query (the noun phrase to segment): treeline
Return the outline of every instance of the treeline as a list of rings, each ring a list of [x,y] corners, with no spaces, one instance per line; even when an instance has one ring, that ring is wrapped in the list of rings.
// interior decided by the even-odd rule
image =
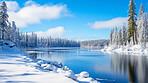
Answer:
[[[104,46],[108,46],[109,44],[109,40],[107,39],[102,39],[98,40],[93,40],[83,41],[80,43],[80,47],[85,48],[103,48]]]
[[[0,8],[0,40],[6,40],[11,41],[18,47],[25,47],[23,48],[30,47],[80,47],[80,42],[73,40],[64,39],[58,38],[50,38],[52,37],[40,38],[36,35],[38,34],[32,33],[34,32],[27,34],[29,33],[25,33],[19,32],[19,31],[18,27],[17,29],[15,23],[13,20],[11,24],[11,22],[9,22],[8,17],[9,17],[7,13],[7,6],[5,2],[6,1],[2,1]]]
[[[129,18],[128,20],[128,24],[127,28],[125,24],[123,24],[122,28],[120,28],[118,32],[117,27],[112,29],[110,35],[110,45],[118,46],[135,45],[139,45],[146,46],[146,45],[148,41],[148,13],[145,12],[143,4],[141,4],[139,11],[138,19],[137,21],[136,14],[137,16],[135,9],[136,9],[135,4],[133,0],[131,0],[129,6],[129,11],[128,9],[129,16],[128,14]]]
[[[50,37],[42,38],[44,37],[39,38],[36,36],[38,35],[32,32],[29,36],[26,32],[26,34],[22,34],[20,35],[21,37],[20,46],[23,47],[80,47],[80,42],[73,40],[64,39],[58,38],[54,38]]]

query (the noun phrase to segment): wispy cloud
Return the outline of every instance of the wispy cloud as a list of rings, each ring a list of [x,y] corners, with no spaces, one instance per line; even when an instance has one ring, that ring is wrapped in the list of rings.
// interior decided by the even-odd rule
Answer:
[[[63,32],[67,32],[63,29],[65,28],[61,26],[54,28],[47,29],[49,30],[43,32],[43,31],[34,32],[39,36],[37,37],[49,37],[50,36],[55,37],[59,37],[63,35],[65,33]]]
[[[89,27],[90,26],[95,29],[106,28],[112,28],[118,26],[116,27],[120,27],[120,26],[124,24],[122,23],[127,23],[127,21],[128,17],[116,17],[118,18],[114,18],[110,20],[104,21],[97,21],[93,23],[89,23]]]
[[[14,21],[15,21],[17,26],[20,27],[25,27],[29,24],[33,24],[42,22],[40,21],[43,20],[49,20],[56,19],[62,16],[69,15],[67,14],[68,12],[66,5],[59,5],[61,4],[53,5],[48,5],[50,4],[42,5],[38,4],[32,1],[27,1],[24,6],[25,7],[20,8],[18,3],[15,1],[8,1],[6,2],[9,10],[8,12],[9,16],[9,20]]]

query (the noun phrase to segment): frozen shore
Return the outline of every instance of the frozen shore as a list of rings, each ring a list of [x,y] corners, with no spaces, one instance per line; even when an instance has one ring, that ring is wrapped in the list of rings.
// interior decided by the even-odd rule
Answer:
[[[147,56],[148,52],[148,48],[146,48],[142,46],[138,45],[133,45],[135,46],[109,46],[102,48],[104,49],[96,50],[89,50],[92,51],[98,51],[109,54],[114,54],[114,53],[128,55],[138,55],[136,56],[140,55]]]
[[[82,72],[79,74],[74,74],[70,69],[65,66],[62,65],[62,63],[47,61],[36,59],[38,60],[33,60],[28,57],[28,55],[23,52],[16,50],[18,49],[8,50],[4,50],[0,49],[0,83],[5,83],[9,82],[16,83],[22,82],[29,83],[64,83],[83,83],[98,83],[97,81],[90,77],[89,78],[89,74],[86,72]]]

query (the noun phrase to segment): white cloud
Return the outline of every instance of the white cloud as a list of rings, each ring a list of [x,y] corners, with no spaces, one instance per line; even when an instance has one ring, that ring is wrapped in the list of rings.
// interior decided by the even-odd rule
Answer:
[[[6,1],[7,7],[8,7],[8,11],[15,11],[19,9],[19,6],[17,2],[15,1]]]
[[[97,21],[93,23],[89,23],[90,26],[95,29],[106,28],[120,27],[120,26],[124,24],[122,23],[127,23],[128,17],[117,17],[119,18],[114,18],[110,20],[106,21]]]
[[[53,28],[51,28],[44,32],[42,31],[35,32],[38,36],[39,37],[49,37],[50,36],[55,37],[59,37],[65,32],[67,32],[63,29],[65,28],[60,26],[59,27]]]
[[[68,10],[67,11],[66,5],[47,5],[49,4],[44,5],[40,5],[32,1],[27,1],[24,6],[24,7],[21,8],[19,7],[17,2],[15,1],[8,1],[6,2],[8,7],[8,9],[11,11],[8,11],[9,16],[9,20],[11,21],[15,21],[17,26],[20,27],[25,27],[29,24],[31,24],[40,23],[42,19],[43,20],[47,20],[56,19],[60,17],[60,16],[64,16],[66,15]]]

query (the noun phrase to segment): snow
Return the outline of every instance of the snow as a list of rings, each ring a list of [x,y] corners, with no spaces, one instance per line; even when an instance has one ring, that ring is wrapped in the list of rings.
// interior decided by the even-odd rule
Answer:
[[[52,70],[54,70],[54,66],[50,64],[49,64],[43,68],[46,70],[54,71]]]
[[[0,46],[1,51],[2,49],[5,50],[14,51],[18,51],[18,50],[15,45],[15,44],[9,41],[1,41],[3,40],[0,41],[3,46]]]
[[[82,83],[99,83],[99,82],[88,76],[90,75],[86,72],[81,72],[80,74],[76,74],[66,66],[63,67],[62,63],[54,61],[55,62],[42,60],[40,59],[34,60],[30,59],[26,53],[20,51],[16,48],[12,50],[9,46],[11,43],[13,46],[13,43],[11,42],[6,42],[9,44],[8,46],[4,46],[4,48],[7,47],[7,50],[3,49],[4,50],[0,49],[0,83],[5,83],[9,82],[16,83],[20,82],[25,83],[25,82],[30,83],[62,83]],[[13,51],[16,50],[18,51]]]
[[[81,71],[80,76],[84,78],[88,78],[89,77],[89,73],[87,72],[82,72]]]
[[[70,78],[74,80],[77,80],[77,78],[73,72],[71,71],[73,70],[69,70],[65,72],[65,76]]]
[[[0,58],[0,82],[15,82],[13,83],[20,82],[28,82],[32,83],[30,82],[41,83],[58,83],[62,82],[67,83],[73,83],[77,82],[72,80],[73,79],[69,79],[64,76],[57,73],[51,72],[46,71],[48,70],[42,70],[38,69],[40,68],[37,64],[37,63],[31,61],[33,60],[29,60],[25,57],[21,57],[23,56],[21,54],[7,51],[1,51]]]
[[[138,55],[142,56],[140,55],[146,56],[148,53],[148,48],[146,48],[140,45],[129,45],[125,46],[118,46],[120,47],[113,46],[109,46],[104,48],[100,50],[96,50],[94,51],[99,51],[110,54],[116,53],[120,54],[129,55]]]
[[[42,67],[43,67],[43,69],[47,70],[60,74],[60,75],[64,75],[64,76],[74,80],[74,81],[79,82],[86,82],[99,83],[99,82],[90,77],[89,78],[89,73],[87,72],[82,72],[79,74],[72,73],[74,72],[71,70],[66,66],[64,66],[63,68],[62,63],[59,63],[55,61],[54,62],[50,61],[40,60],[36,62],[38,63],[37,64]]]

